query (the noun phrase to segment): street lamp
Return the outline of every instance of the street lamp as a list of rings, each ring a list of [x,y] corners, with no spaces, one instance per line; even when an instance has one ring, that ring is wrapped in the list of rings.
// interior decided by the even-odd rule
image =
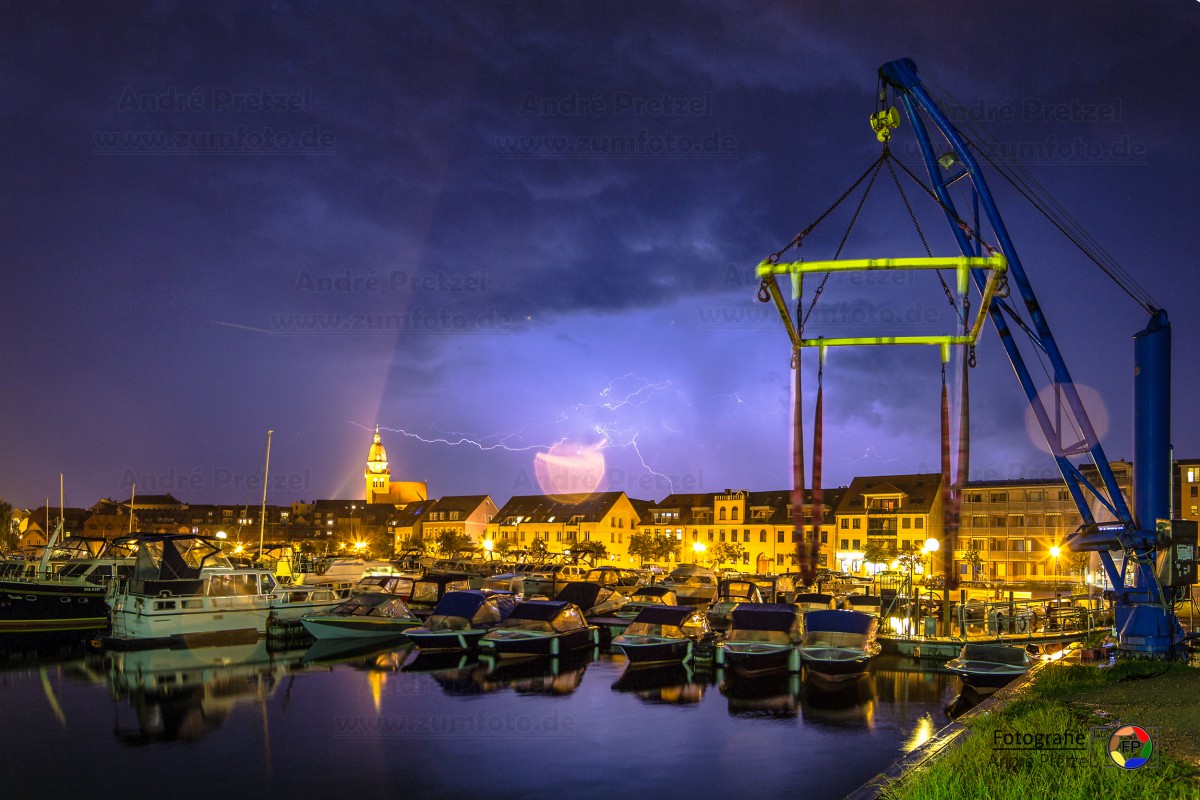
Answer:
[[[487,551],[487,556],[489,560],[493,557],[494,544],[493,540],[489,539],[484,539],[482,545],[485,551]]]
[[[930,592],[930,614],[932,617],[934,604],[934,594],[932,585],[930,581],[934,568],[934,558],[933,554],[939,550],[940,544],[936,538],[930,537],[924,543],[921,549],[921,554],[929,556],[929,568],[925,580],[926,585]],[[948,603],[944,603],[944,610],[948,607]],[[947,632],[948,630],[948,620],[947,622]]]
[[[692,547],[695,555],[695,562],[700,564],[701,555],[707,550],[706,545],[702,542],[697,541],[693,543]]]
[[[1054,577],[1057,582],[1058,575],[1058,561],[1061,551],[1058,545],[1055,545],[1050,548],[1049,552],[1054,561]]]

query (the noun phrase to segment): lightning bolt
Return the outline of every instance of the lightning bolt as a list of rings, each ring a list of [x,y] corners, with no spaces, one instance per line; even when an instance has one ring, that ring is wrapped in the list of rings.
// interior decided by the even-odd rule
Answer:
[[[561,425],[581,416],[605,417],[586,426],[601,438],[596,449],[631,449],[636,456],[640,465],[650,475],[664,480],[674,488],[670,478],[649,464],[638,443],[639,431],[628,427],[628,420],[612,420],[607,418],[623,416],[628,410],[641,407],[672,392],[687,401],[683,392],[673,388],[670,380],[654,381],[630,372],[609,381],[598,393],[598,402],[579,402],[565,407],[552,421],[543,423],[527,423],[510,432],[481,435],[465,432],[450,431],[440,435],[424,435],[407,429],[380,426],[380,429],[431,445],[451,447],[471,447],[483,452],[502,450],[514,452],[545,451],[569,441],[570,436],[558,436],[548,441],[542,440],[526,443],[532,429]],[[348,419],[349,423],[368,432],[374,428]]]

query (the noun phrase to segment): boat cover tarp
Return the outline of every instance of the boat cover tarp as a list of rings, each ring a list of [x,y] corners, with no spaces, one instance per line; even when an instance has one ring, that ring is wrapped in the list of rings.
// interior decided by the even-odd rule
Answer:
[[[1027,654],[1024,648],[1000,644],[982,643],[966,644],[960,655],[960,660],[985,661],[1018,666],[1028,664]]]
[[[795,595],[794,602],[798,604],[818,604],[828,606],[834,599],[833,595],[821,593],[802,593]]]
[[[516,605],[509,619],[520,620],[553,621],[558,614],[570,604],[566,601],[554,600],[526,600]]]
[[[567,583],[554,599],[574,603],[586,612],[600,602],[602,593],[606,591],[604,587],[597,583],[581,581]]]
[[[694,608],[687,606],[650,605],[643,608],[634,619],[634,623],[645,623],[657,625],[667,625],[679,627],[695,612]]]
[[[798,609],[792,604],[740,604],[733,609],[731,616],[732,628],[739,630],[754,630],[790,632],[797,624]]]
[[[463,590],[447,592],[438,602],[432,615],[460,617],[468,619],[472,619],[476,612],[486,601],[489,596],[478,590]]]
[[[878,624],[876,616],[864,612],[838,609],[840,610],[818,610],[808,611],[805,617],[805,627],[809,632],[822,631],[869,635],[874,631]]]

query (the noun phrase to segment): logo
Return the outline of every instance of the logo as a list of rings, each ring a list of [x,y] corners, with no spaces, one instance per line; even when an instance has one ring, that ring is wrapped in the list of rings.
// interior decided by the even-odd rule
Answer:
[[[1113,731],[1107,742],[1108,755],[1117,766],[1127,770],[1137,769],[1151,762],[1155,755],[1154,739],[1146,729],[1136,725],[1125,725]]]

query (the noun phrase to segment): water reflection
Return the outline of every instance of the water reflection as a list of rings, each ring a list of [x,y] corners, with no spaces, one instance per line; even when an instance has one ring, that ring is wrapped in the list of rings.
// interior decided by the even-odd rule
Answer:
[[[487,669],[478,675],[478,681],[483,691],[495,691],[502,688],[511,688],[518,694],[536,694],[567,695],[573,693],[580,685],[587,665],[599,657],[598,648],[591,648],[551,657],[542,656],[512,660],[483,657],[481,662]]]
[[[140,745],[168,741],[197,741],[222,724],[239,703],[263,704],[274,694],[282,678],[300,664],[300,651],[277,653],[268,651],[265,640],[252,644],[186,649],[163,649],[109,653],[104,657],[108,672],[109,689],[118,704],[127,700],[134,713],[134,723],[124,722],[119,715],[114,725],[114,735],[125,745]]]
[[[746,677],[732,671],[720,670],[718,674],[721,694],[727,698],[729,716],[756,716],[781,719],[796,718],[801,690],[801,676],[796,673],[782,673],[752,677]]]
[[[871,674],[865,674],[835,687],[805,682],[800,696],[803,716],[806,722],[816,722],[826,726],[873,728],[875,724],[875,709],[878,693],[876,678]]]
[[[639,668],[631,668],[627,666],[619,679],[611,687],[613,691],[634,694],[644,703],[658,704],[687,705],[697,703],[702,699],[708,681],[706,673],[696,674],[691,667],[679,663],[659,666]]]
[[[165,774],[186,774],[203,755],[205,778],[172,782],[175,798],[210,797],[213,789],[234,784],[253,795],[341,796],[375,792],[403,777],[405,788],[424,797],[571,797],[582,800],[634,793],[670,798],[723,795],[842,797],[945,722],[943,709],[956,690],[953,677],[910,659],[875,659],[868,676],[837,691],[806,684],[799,675],[777,675],[748,680],[682,665],[632,670],[623,659],[589,652],[500,663],[462,654],[422,654],[404,642],[272,652],[263,644],[102,654],[80,652],[0,665],[0,703],[8,723],[0,728],[0,742],[12,780],[37,781],[45,796],[66,796],[83,781],[126,756],[130,745],[153,749],[155,766]],[[538,765],[538,791],[529,794],[528,776],[511,769],[535,747],[545,755]],[[481,735],[494,755],[466,770],[430,768],[476,758]],[[712,770],[662,770],[662,763],[712,763]],[[155,796],[148,786],[121,789],[128,800]],[[604,743],[604,760],[598,763],[584,743]],[[76,765],[59,767],[61,752],[79,753]],[[282,752],[290,765],[322,764],[323,769],[283,769]],[[796,751],[819,753],[819,759],[796,760]],[[199,748],[153,745],[198,742]],[[581,769],[596,777],[580,786]]]

